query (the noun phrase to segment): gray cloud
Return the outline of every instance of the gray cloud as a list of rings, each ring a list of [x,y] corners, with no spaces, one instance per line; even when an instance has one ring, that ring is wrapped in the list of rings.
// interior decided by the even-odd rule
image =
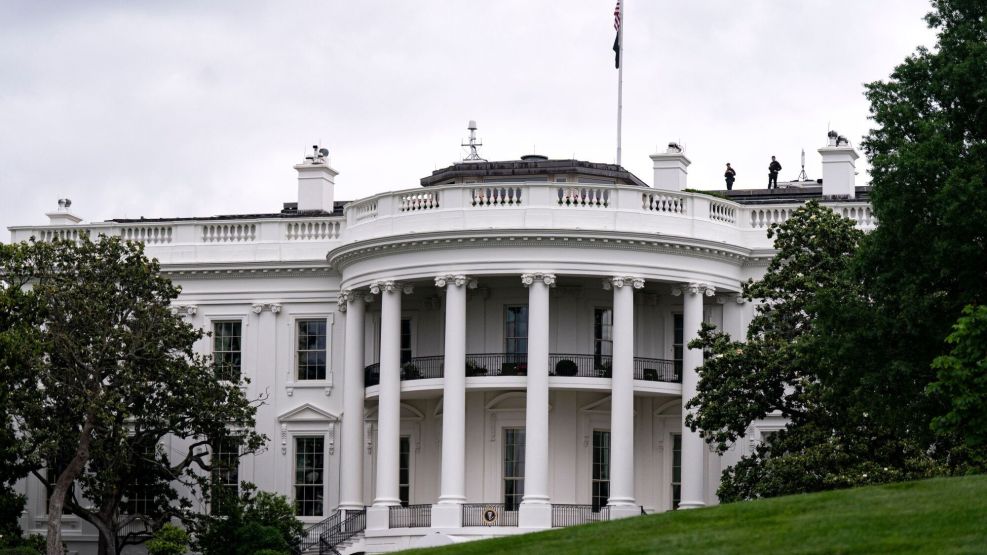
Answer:
[[[292,165],[300,160],[306,146],[319,142],[331,149],[341,200],[417,185],[420,177],[459,158],[466,119],[478,119],[487,159],[511,159],[530,152],[608,162],[614,160],[616,81],[611,49],[612,1],[392,2],[14,2],[0,3],[0,222],[1,226],[42,223],[58,197],[71,196],[78,213],[88,220],[269,212],[295,197]],[[656,2],[625,1],[624,165],[650,183],[650,154],[672,139],[684,142],[691,160],[690,185],[697,188],[722,188],[721,165],[730,160],[739,172],[738,187],[762,187],[768,157],[775,153],[785,166],[784,177],[797,174],[799,149],[806,148],[810,176],[819,177],[818,149],[830,124],[856,143],[869,127],[862,83],[883,78],[918,45],[934,42],[921,17],[928,9],[927,0],[852,0]]]

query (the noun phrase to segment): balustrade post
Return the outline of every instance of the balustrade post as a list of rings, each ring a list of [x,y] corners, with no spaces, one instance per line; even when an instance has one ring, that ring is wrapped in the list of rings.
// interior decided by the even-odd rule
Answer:
[[[519,509],[520,526],[526,528],[551,528],[551,508],[548,490],[549,442],[549,370],[548,366],[549,346],[549,288],[555,285],[555,275],[548,273],[527,273],[522,276],[522,283],[529,288],[527,384],[525,422],[525,471],[524,494]]]

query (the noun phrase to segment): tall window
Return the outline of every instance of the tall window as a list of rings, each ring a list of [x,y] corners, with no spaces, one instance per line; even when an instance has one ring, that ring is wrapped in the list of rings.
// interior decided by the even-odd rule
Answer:
[[[213,325],[213,356],[218,377],[223,380],[238,382],[241,374],[241,336],[242,323],[238,321],[215,321]]]
[[[225,504],[234,502],[239,493],[239,438],[225,438],[214,443],[211,463],[212,467],[212,502],[211,507],[213,514],[223,514],[223,508]]]
[[[524,493],[525,447],[525,430],[521,428],[504,428],[504,502],[505,510],[512,511],[517,510]]]
[[[592,479],[592,512],[599,512],[601,508],[607,505],[610,494],[610,431],[593,430],[593,456]]]
[[[401,319],[400,340],[400,361],[402,365],[410,361],[413,356],[412,341],[412,324],[411,319],[403,318]]]
[[[295,437],[295,475],[294,486],[295,492],[296,514],[300,516],[323,516],[324,464],[324,437]]]
[[[308,319],[297,321],[297,380],[326,380],[326,341],[327,324],[325,319]]]
[[[672,434],[672,480],[671,484],[672,494],[672,509],[678,509],[681,497],[681,456],[682,438],[681,434]]]
[[[407,507],[410,502],[410,436],[400,436],[399,464],[399,498],[402,506]]]
[[[683,351],[684,333],[683,314],[673,314],[673,358],[675,372],[677,376],[682,376],[683,360]]]
[[[526,355],[528,351],[528,305],[506,306],[504,338],[505,336],[505,353],[512,354]]]
[[[155,512],[153,478],[148,472],[144,472],[141,468],[152,464],[157,455],[156,443],[152,441],[141,447],[142,460],[134,474],[134,480],[127,489],[121,504],[121,512],[130,515],[137,515],[154,516]]]
[[[612,358],[613,348],[613,312],[611,308],[596,308],[594,312],[594,364],[597,369],[606,367],[610,367]]]

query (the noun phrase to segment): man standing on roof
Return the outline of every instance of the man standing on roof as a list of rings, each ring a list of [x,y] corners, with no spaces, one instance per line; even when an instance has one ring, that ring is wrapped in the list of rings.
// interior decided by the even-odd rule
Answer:
[[[726,163],[726,170],[724,174],[726,185],[728,191],[732,190],[732,187],[735,181],[736,171],[732,168],[730,163]]]
[[[781,164],[776,160],[775,156],[771,156],[771,162],[768,167],[769,171],[769,176],[768,189],[771,190],[772,184],[776,190],[778,188],[777,181],[778,172],[782,169]]]

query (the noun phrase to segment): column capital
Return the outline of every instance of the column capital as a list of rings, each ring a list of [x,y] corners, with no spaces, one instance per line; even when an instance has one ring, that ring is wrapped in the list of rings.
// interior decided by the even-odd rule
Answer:
[[[370,294],[377,295],[383,292],[393,292],[398,291],[408,295],[412,294],[414,287],[394,280],[378,280],[370,283]]]
[[[477,286],[477,280],[463,274],[443,274],[435,277],[434,280],[435,286],[439,288],[445,288],[449,283],[458,287],[466,286],[470,289],[475,289]]]
[[[339,312],[346,312],[348,303],[361,301],[366,302],[370,302],[374,299],[368,292],[351,289],[344,289],[339,292],[337,299],[338,307]]]
[[[643,278],[635,276],[614,276],[603,280],[603,290],[610,290],[613,288],[621,288],[626,285],[635,289],[643,289],[645,282]]]
[[[714,286],[706,283],[690,282],[673,287],[672,292],[673,296],[682,296],[683,294],[696,295],[703,295],[710,297],[714,296],[716,292]]]
[[[720,296],[717,296],[716,301],[718,304],[725,305],[733,302],[739,305],[742,305],[746,303],[746,299],[742,295],[738,293],[727,293]]]
[[[251,311],[255,314],[259,315],[265,310],[269,310],[272,314],[277,315],[281,312],[282,306],[278,303],[263,302],[259,302],[252,304]]]
[[[521,278],[522,284],[527,287],[531,285],[536,281],[542,281],[546,286],[553,287],[555,286],[556,279],[556,275],[552,273],[535,272],[521,274]]]
[[[172,314],[190,318],[195,317],[197,313],[197,305],[191,304],[184,304],[182,305],[172,305],[171,310]]]

